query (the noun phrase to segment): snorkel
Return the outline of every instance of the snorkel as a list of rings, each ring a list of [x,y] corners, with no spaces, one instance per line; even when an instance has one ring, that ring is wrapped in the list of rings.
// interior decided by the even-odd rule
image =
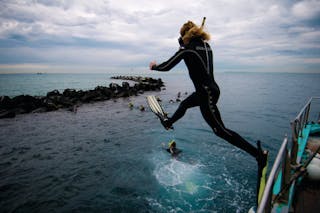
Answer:
[[[203,29],[206,19],[206,17],[203,17],[202,23],[200,28]]]

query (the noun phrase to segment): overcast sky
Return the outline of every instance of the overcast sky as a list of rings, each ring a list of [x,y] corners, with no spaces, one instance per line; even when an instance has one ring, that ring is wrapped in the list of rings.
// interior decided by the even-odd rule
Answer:
[[[293,0],[199,0],[195,1],[177,0],[152,1],[148,0],[50,0],[0,0],[0,73],[21,72],[90,72],[139,71],[146,71],[151,60],[156,60],[160,62],[168,58],[178,50],[178,44],[179,30],[182,24],[189,19],[200,25],[203,16],[207,16],[206,29],[211,35],[210,43],[214,49],[215,72],[242,71],[275,72],[320,72],[320,0],[297,1]],[[185,65],[180,65],[178,69],[185,69]]]

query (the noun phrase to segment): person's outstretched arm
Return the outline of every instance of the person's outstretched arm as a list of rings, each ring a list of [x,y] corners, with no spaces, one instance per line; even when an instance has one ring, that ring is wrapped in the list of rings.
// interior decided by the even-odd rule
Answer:
[[[149,66],[150,70],[165,71],[169,71],[171,69],[176,65],[183,59],[184,51],[185,50],[181,49],[175,53],[170,59],[158,65],[157,65],[155,61],[151,62]]]

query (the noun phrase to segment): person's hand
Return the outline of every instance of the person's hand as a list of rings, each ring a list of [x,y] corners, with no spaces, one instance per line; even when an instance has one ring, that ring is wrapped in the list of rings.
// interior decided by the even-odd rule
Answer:
[[[151,71],[152,69],[152,67],[156,65],[156,61],[152,61],[151,63],[150,61],[149,67]]]

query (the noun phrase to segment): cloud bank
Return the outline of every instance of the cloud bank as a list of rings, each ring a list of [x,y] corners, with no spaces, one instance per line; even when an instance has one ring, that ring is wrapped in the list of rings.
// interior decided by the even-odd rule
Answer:
[[[148,62],[155,59],[160,62],[171,56],[178,48],[177,40],[181,25],[189,19],[200,24],[203,16],[207,16],[206,29],[210,33],[212,38],[210,42],[215,52],[215,71],[252,71],[275,72],[320,72],[320,1],[315,0],[293,1],[287,0],[277,1],[239,0],[231,1],[227,0],[171,1],[166,0],[157,2],[144,0],[135,1],[123,0],[112,1],[100,0],[35,0],[31,1],[11,0],[1,0],[0,5],[0,72],[95,72],[126,71],[134,69],[143,71],[147,70]]]

